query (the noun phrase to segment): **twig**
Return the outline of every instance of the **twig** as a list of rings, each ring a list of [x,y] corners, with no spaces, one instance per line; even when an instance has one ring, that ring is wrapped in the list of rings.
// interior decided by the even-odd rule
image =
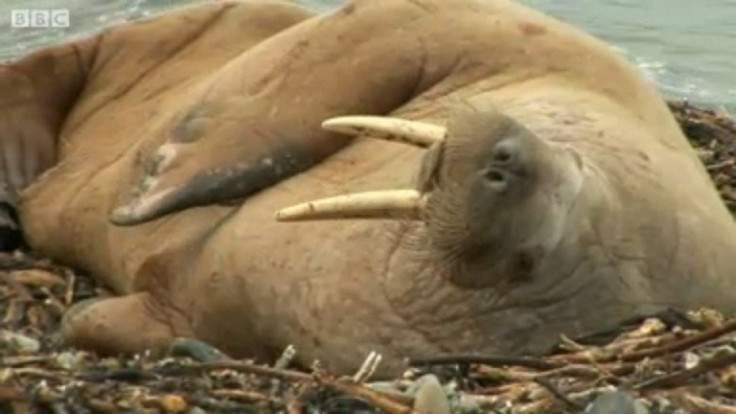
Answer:
[[[17,388],[0,387],[0,402],[32,402],[50,404],[64,401],[64,396],[60,394],[47,389],[40,389],[35,392],[27,393]],[[87,400],[87,404],[96,411],[101,412],[120,412],[114,404],[101,400],[92,398]]]
[[[548,370],[558,368],[565,364],[559,362],[547,361],[539,358],[523,357],[503,357],[493,356],[471,355],[457,354],[459,355],[447,355],[434,357],[416,358],[409,359],[408,364],[413,367],[439,365],[454,365],[452,364],[462,365],[481,364],[493,366],[516,366],[529,368],[539,370]]]
[[[243,373],[253,374],[295,382],[313,381],[314,377],[312,375],[292,370],[272,368],[269,367],[256,365],[251,363],[236,361],[215,361],[189,365],[184,367],[185,370],[231,370]]]
[[[723,169],[734,165],[735,163],[734,159],[730,158],[715,164],[709,165],[706,167],[708,171],[715,171]]]
[[[9,374],[11,377],[20,376],[30,376],[48,379],[53,380],[62,380],[69,377],[69,375],[63,372],[48,370],[35,367],[23,367],[19,368],[9,368]]]
[[[511,382],[533,382],[538,374],[524,371],[520,372],[516,370],[501,368],[488,365],[480,365],[475,372],[479,377],[488,380]]]
[[[46,260],[39,260],[33,257],[24,255],[20,256],[3,254],[4,255],[0,255],[0,270],[10,271],[36,269],[44,270],[54,272],[60,269],[61,267]]]
[[[46,301],[51,305],[61,314],[66,310],[66,306],[58,299],[56,297],[48,288],[44,286],[38,289],[47,296]]]
[[[725,367],[732,364],[736,364],[736,353],[728,353],[724,355],[717,356],[711,359],[703,359],[699,364],[692,368],[680,370],[671,374],[642,382],[638,384],[633,388],[636,390],[648,390],[656,388],[673,388],[684,384],[689,378],[713,370]]]
[[[582,411],[584,407],[568,398],[564,393],[551,383],[548,379],[542,378],[536,378],[535,382],[544,388],[549,392],[556,398],[562,402],[567,406],[572,409],[576,412]]]
[[[380,408],[382,404],[389,408],[382,408],[391,413],[407,413],[412,411],[396,411],[398,408],[407,408],[403,403],[399,402],[391,395],[357,385],[352,385],[344,381],[332,379],[321,375],[313,375],[291,370],[273,368],[269,367],[256,365],[252,363],[237,361],[217,361],[213,362],[199,363],[181,367],[184,372],[199,372],[213,370],[232,370],[238,372],[274,378],[292,382],[313,382],[320,383],[333,388],[339,391],[364,398],[370,401]],[[162,372],[158,373],[162,375],[166,374]]]
[[[382,355],[372,351],[366,358],[361,366],[358,371],[354,374],[352,378],[355,383],[362,383],[367,381],[375,372],[382,359]]]
[[[377,391],[352,382],[352,380],[345,380],[329,381],[322,381],[327,386],[343,393],[364,399],[378,408],[388,414],[418,414],[411,407],[398,402]]]
[[[703,332],[686,337],[678,341],[668,343],[659,347],[628,353],[621,356],[621,360],[627,362],[634,362],[653,357],[676,352],[683,351],[726,334],[736,331],[736,317],[720,326],[712,328]]]
[[[290,365],[295,357],[297,352],[295,347],[290,343],[283,351],[281,355],[278,359],[274,364],[273,367],[277,369],[284,369]]]
[[[229,412],[238,413],[251,413],[262,412],[262,410],[257,410],[251,406],[242,403],[225,400],[221,401],[210,397],[195,395],[187,397],[187,401],[189,404],[198,406],[210,412],[221,413]]]
[[[57,275],[51,272],[35,269],[11,272],[8,276],[8,278],[13,280],[14,282],[34,287],[60,286],[65,284],[64,280]]]
[[[0,368],[20,367],[20,366],[46,362],[53,361],[54,357],[47,355],[35,355],[33,356],[26,356],[4,357],[0,361]]]
[[[552,357],[552,360],[557,363],[606,363],[618,360],[625,362],[637,362],[647,358],[652,358],[667,354],[674,353],[686,350],[732,332],[736,331],[736,318],[735,318],[717,327],[654,347],[636,351],[626,352],[622,354],[618,352],[610,352],[604,349],[598,351],[592,350],[588,350],[573,354],[563,354]]]
[[[68,276],[68,280],[67,287],[64,297],[64,301],[67,307],[71,306],[74,298],[74,291],[76,284],[76,276],[74,272],[67,272]]]
[[[600,367],[580,364],[576,364],[574,365],[570,365],[536,374],[533,374],[535,380],[552,378],[555,377],[574,377],[594,379],[599,378],[607,374],[607,373],[601,371]]]
[[[690,412],[708,414],[736,414],[736,407],[722,404],[706,400],[695,395],[683,394],[677,393],[679,394],[672,394],[671,398],[681,403]]]
[[[219,398],[227,398],[244,402],[254,402],[271,401],[272,399],[266,395],[258,392],[244,390],[232,389],[216,389],[211,391],[211,394]]]

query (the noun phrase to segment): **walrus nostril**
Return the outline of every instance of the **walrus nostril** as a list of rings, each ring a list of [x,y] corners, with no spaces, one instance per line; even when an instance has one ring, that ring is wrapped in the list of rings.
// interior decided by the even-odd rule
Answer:
[[[492,190],[500,193],[505,191],[508,187],[508,183],[507,176],[505,172],[496,168],[490,168],[484,172],[484,177],[488,185]]]
[[[494,147],[492,155],[494,164],[499,165],[506,165],[512,163],[517,157],[518,149],[516,145],[512,142],[504,141],[499,143]]]
[[[505,177],[504,174],[499,171],[494,169],[491,169],[486,172],[485,176],[488,181],[499,183],[505,181]]]

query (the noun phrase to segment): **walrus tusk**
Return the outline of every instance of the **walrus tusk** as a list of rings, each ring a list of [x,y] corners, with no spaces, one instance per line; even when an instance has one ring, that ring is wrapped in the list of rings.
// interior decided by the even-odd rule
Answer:
[[[284,208],[276,213],[276,219],[280,221],[294,221],[336,219],[350,219],[354,218],[367,219],[373,218],[378,219],[393,219],[397,218],[412,219],[419,219],[421,210],[426,206],[426,196],[417,190],[384,190],[349,194],[316,200]]]
[[[321,124],[323,128],[330,131],[353,135],[358,135],[367,132],[374,134],[370,137],[405,143],[426,148],[437,142],[444,141],[447,131],[445,127],[422,122],[405,120],[397,118],[374,116],[344,116],[328,119]]]

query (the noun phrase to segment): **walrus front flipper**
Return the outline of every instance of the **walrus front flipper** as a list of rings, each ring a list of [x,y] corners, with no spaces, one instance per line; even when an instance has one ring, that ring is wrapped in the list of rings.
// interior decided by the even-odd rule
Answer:
[[[270,156],[259,159],[248,159],[233,164],[199,170],[190,177],[178,180],[176,175],[168,174],[157,177],[153,175],[144,177],[142,182],[134,191],[138,192],[132,201],[113,210],[110,217],[112,223],[122,226],[140,224],[174,212],[193,207],[217,203],[223,203],[251,195],[278,182],[283,178],[305,169],[312,164],[310,157],[287,150],[283,150]],[[189,159],[194,164],[197,159]]]
[[[345,138],[295,130],[291,139],[279,139],[283,129],[277,133],[264,122],[256,126],[247,122],[228,125],[227,115],[223,121],[208,120],[204,122],[206,132],[201,140],[190,142],[169,141],[152,152],[137,169],[138,173],[131,193],[121,195],[123,201],[111,211],[110,222],[122,226],[137,225],[179,211],[198,206],[230,202],[244,198],[275,184],[287,177],[305,170],[337,150],[348,142]]]
[[[137,353],[148,349],[165,347],[178,335],[186,336],[189,332],[175,315],[163,311],[160,304],[154,301],[148,292],[140,292],[131,295],[104,299],[91,299],[76,304],[66,312],[62,320],[61,331],[64,338],[70,345],[85,349],[91,349],[102,354]]]

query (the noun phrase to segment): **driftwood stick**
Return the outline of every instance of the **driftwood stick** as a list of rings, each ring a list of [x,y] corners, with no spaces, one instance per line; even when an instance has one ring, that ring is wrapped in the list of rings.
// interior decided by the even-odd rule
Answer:
[[[584,407],[577,403],[573,401],[563,392],[556,387],[552,382],[547,379],[543,378],[538,378],[534,381],[544,388],[549,392],[557,399],[564,403],[568,408],[578,412],[582,411]]]
[[[255,402],[268,401],[272,400],[272,398],[262,393],[254,391],[241,390],[237,389],[216,389],[211,392],[213,396],[220,398],[226,398],[243,402]]]
[[[37,392],[33,392],[29,393],[15,387],[0,387],[0,402],[8,403],[11,402],[31,402],[49,404],[63,402],[65,399],[63,395],[47,389],[42,389]],[[107,412],[114,413],[120,411],[113,403],[98,399],[91,398],[86,401],[89,406],[98,412]]]
[[[680,370],[668,375],[641,382],[633,388],[637,390],[664,389],[677,387],[685,384],[687,380],[695,376],[706,372],[723,368],[736,363],[736,353],[729,353],[724,355],[716,356],[711,359],[703,359],[699,364],[692,368]]]
[[[15,356],[3,357],[0,361],[0,368],[7,368],[22,367],[22,366],[49,362],[54,360],[54,356],[44,355],[31,355],[27,356]]]
[[[294,382],[302,382],[313,381],[315,377],[309,374],[297,371],[284,369],[273,368],[240,361],[215,361],[210,362],[195,364],[186,367],[187,370],[200,370],[204,371],[217,370],[231,370],[239,372],[269,377]]]
[[[483,355],[474,355],[459,354],[455,355],[446,355],[434,357],[414,358],[409,359],[408,364],[413,367],[437,365],[448,365],[455,364],[462,365],[481,364],[493,366],[516,366],[529,368],[539,370],[548,370],[558,368],[564,365],[563,363],[552,362],[537,358],[525,357],[506,357]]]
[[[350,395],[364,399],[372,404],[387,414],[418,414],[410,406],[400,403],[377,391],[353,382],[352,380],[328,380],[322,382],[327,386],[337,391]]]
[[[684,351],[712,340],[732,332],[736,332],[736,317],[716,327],[688,336],[653,347],[624,353],[616,352],[609,352],[605,349],[589,349],[575,353],[557,355],[551,359],[556,363],[568,364],[573,363],[589,364],[594,363],[607,363],[616,361],[629,362],[637,362],[646,359],[679,352]]]
[[[216,370],[232,370],[237,372],[273,378],[291,382],[312,383],[321,384],[347,394],[360,397],[367,400],[388,413],[410,413],[411,409],[391,395],[356,384],[319,375],[314,375],[292,370],[274,368],[241,361],[216,361],[210,362],[193,364],[182,367],[185,372],[198,372]]]
[[[736,407],[717,403],[712,401],[709,401],[695,395],[678,393],[670,395],[671,398],[684,406],[689,412],[703,414],[736,414]]]
[[[732,332],[736,331],[736,318],[735,318],[721,325],[693,335],[689,336],[677,341],[668,343],[658,347],[629,353],[621,356],[621,360],[627,362],[633,362],[670,353],[680,352]]]

